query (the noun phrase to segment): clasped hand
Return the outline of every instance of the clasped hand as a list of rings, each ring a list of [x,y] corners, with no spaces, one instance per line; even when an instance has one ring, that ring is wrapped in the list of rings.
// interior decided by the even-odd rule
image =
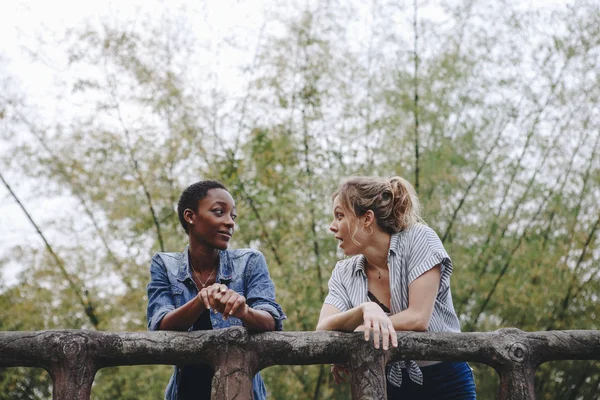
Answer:
[[[249,307],[246,303],[246,298],[235,291],[230,289],[224,284],[217,283],[202,289],[198,294],[198,296],[207,309],[213,309],[221,313],[226,320],[230,315],[243,320],[246,315]]]

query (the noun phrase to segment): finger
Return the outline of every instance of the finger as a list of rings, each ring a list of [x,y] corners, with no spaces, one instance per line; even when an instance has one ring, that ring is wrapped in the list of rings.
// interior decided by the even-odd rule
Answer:
[[[232,307],[232,308],[229,314],[232,315],[236,316],[238,314],[236,314],[240,308],[241,306],[246,304],[246,300],[245,297],[240,295],[236,300]]]
[[[208,296],[208,292],[206,289],[202,289],[204,290],[201,290],[200,295],[201,300],[207,309],[210,310],[211,308],[210,302]]]
[[[231,313],[232,308],[239,296],[238,294],[232,291],[231,292],[227,298],[223,314],[224,318],[226,319]]]
[[[392,323],[389,323],[389,328],[392,345],[394,347],[398,347],[398,341],[397,334],[394,327]]]
[[[214,308],[215,306],[215,296],[217,292],[217,290],[216,285],[211,285],[208,289],[208,295],[211,306],[212,307]]]
[[[369,341],[369,337],[372,325],[372,321],[368,320],[365,320],[364,323],[364,335],[365,341]]]
[[[222,311],[223,309],[223,313],[224,313],[227,306],[228,301],[230,300],[233,295],[234,297],[235,292],[231,291],[228,291],[222,295],[219,301]]]
[[[223,298],[224,293],[226,293],[227,292],[222,292],[219,287],[215,292],[214,297],[215,301],[219,303],[220,303],[222,298]]]
[[[226,285],[222,284],[219,287],[220,292],[223,293],[227,292],[228,291],[228,287]]]
[[[220,294],[220,303],[224,306],[226,306],[227,301],[235,294],[236,294],[235,292],[231,290],[223,293],[222,291]]]
[[[339,364],[335,364],[336,369],[339,377],[340,377],[341,382],[347,382],[350,374],[350,370],[343,365]]]
[[[388,327],[389,326],[385,323],[381,325],[382,345],[383,350],[388,350],[389,345],[390,335]]]
[[[380,343],[380,325],[379,321],[374,321],[373,324],[373,337],[374,347],[377,349],[379,349]]]
[[[334,365],[331,366],[331,371],[335,381],[336,385],[344,381],[342,376],[340,374],[338,368]]]

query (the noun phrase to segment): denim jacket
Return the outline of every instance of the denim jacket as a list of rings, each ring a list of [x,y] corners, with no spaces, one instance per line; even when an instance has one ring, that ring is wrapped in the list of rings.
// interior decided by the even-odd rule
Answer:
[[[216,281],[226,285],[231,289],[244,296],[249,307],[269,312],[275,320],[276,330],[282,330],[282,322],[286,317],[282,309],[275,301],[275,290],[274,285],[270,278],[264,256],[258,251],[250,249],[220,250],[220,263]],[[191,276],[188,258],[188,246],[182,253],[157,253],[152,259],[150,268],[151,280],[147,287],[148,299],[147,317],[148,321],[148,329],[152,331],[158,330],[161,321],[167,313],[185,304],[198,294],[198,289]],[[220,329],[243,324],[240,319],[230,316],[227,320],[223,320],[221,313],[211,309],[210,313],[213,329]],[[177,400],[177,392],[180,381],[178,377],[182,372],[182,366],[175,366],[175,370],[167,387],[165,394],[167,400]],[[253,380],[254,400],[261,400],[266,398],[266,391],[261,375],[257,374]],[[188,330],[192,330],[194,326],[190,326]]]

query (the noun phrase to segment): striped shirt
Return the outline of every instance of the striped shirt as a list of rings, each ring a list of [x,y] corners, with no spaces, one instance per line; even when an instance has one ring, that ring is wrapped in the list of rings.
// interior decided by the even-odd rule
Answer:
[[[391,299],[391,314],[396,314],[408,308],[408,287],[419,276],[441,263],[441,280],[427,332],[460,332],[460,324],[453,306],[450,287],[450,277],[453,269],[452,262],[445,250],[437,234],[428,226],[421,224],[416,224],[403,231],[392,235],[388,254],[389,276]],[[369,301],[368,294],[368,280],[365,271],[366,259],[362,254],[338,262],[329,281],[329,293],[324,302],[334,306],[343,312]],[[411,381],[422,385],[422,374],[420,369],[414,361],[399,361],[391,364],[388,375],[388,381],[395,386],[401,386],[402,376],[401,368],[407,367]]]

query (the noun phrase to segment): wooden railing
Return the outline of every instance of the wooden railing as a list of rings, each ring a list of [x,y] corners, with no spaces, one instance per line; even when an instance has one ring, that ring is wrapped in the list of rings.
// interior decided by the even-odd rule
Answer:
[[[252,399],[251,379],[258,370],[275,365],[297,365],[343,363],[351,369],[350,385],[353,399],[384,399],[386,391],[384,371],[387,363],[402,359],[423,360],[470,361],[487,364],[495,369],[500,377],[498,399],[534,399],[534,372],[541,363],[556,360],[579,360],[600,359],[600,331],[567,331],[525,332],[512,328],[486,333],[427,333],[405,332],[398,333],[399,347],[387,351],[375,350],[372,343],[363,341],[361,333],[315,332],[275,332],[250,334],[243,328],[235,327],[221,330],[188,332],[106,332],[78,330],[21,332],[0,332],[0,367],[41,367],[48,371],[53,380],[53,399],[58,400],[89,399],[95,374],[101,368],[126,365],[157,364],[182,365],[204,363],[210,365],[216,371],[213,379],[212,399]]]

